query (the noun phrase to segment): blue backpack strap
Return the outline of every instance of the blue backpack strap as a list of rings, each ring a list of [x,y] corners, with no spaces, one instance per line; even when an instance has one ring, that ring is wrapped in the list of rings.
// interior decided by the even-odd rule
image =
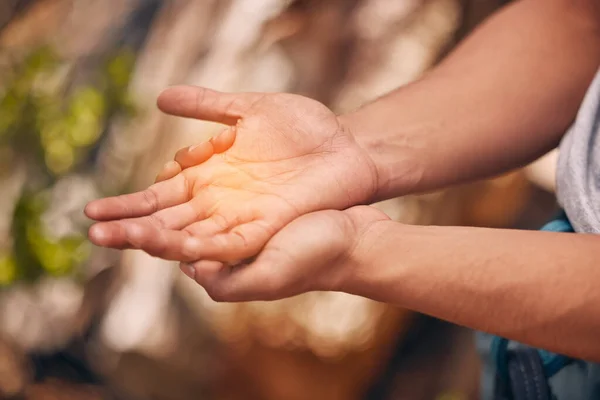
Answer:
[[[494,392],[494,400],[554,400],[553,394],[547,379],[544,374],[542,361],[537,350],[532,348],[521,348],[517,350],[511,350],[507,356],[509,382],[502,381],[496,376],[496,384]]]
[[[514,385],[515,374],[511,372],[511,362],[519,362],[511,359],[511,357],[516,357],[517,353],[514,351],[509,351],[508,348],[510,341],[507,339],[495,336],[492,340],[491,347],[491,353],[497,372],[497,386],[510,387]],[[539,349],[528,349],[526,356],[520,355],[519,357],[523,359],[527,358],[530,364],[533,356],[530,350],[534,350],[537,354],[534,356],[539,358],[545,379],[547,379],[553,376],[564,367],[573,361],[571,358]],[[542,231],[563,232],[575,232],[564,211],[558,217],[541,228]],[[532,375],[532,379],[539,379],[539,377]]]

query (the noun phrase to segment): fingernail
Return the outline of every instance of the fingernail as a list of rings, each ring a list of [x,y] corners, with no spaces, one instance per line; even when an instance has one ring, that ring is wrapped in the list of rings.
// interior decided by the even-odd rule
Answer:
[[[184,274],[190,278],[190,279],[195,280],[195,275],[196,271],[194,266],[191,264],[185,263],[181,263],[180,265],[180,269]]]
[[[106,238],[106,233],[102,227],[95,224],[90,227],[88,234],[90,238],[95,244],[99,244],[104,242]]]
[[[180,165],[175,161],[171,160],[164,164],[163,169],[170,169],[174,167],[178,167]]]

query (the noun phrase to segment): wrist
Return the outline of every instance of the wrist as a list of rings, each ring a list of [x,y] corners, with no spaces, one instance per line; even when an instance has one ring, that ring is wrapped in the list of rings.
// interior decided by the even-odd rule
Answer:
[[[388,220],[380,220],[371,223],[356,233],[351,249],[347,253],[344,269],[345,273],[341,285],[341,290],[348,293],[376,299],[377,283],[379,280],[378,275],[381,265],[378,264],[377,256],[380,251],[385,248],[385,244],[391,233],[391,229],[397,228],[398,223]]]
[[[419,289],[414,286],[415,278],[422,275],[424,267],[431,265],[432,256],[435,252],[435,246],[442,246],[446,236],[446,232],[438,227],[407,225],[390,220],[383,220],[372,223],[360,234],[353,249],[348,258],[348,271],[343,282],[343,287],[342,291],[384,302],[392,302],[397,305],[410,308],[417,305],[414,300],[419,296]]]
[[[422,157],[418,157],[416,148],[421,146],[415,146],[414,139],[405,132],[401,132],[395,127],[390,127],[375,117],[369,117],[362,108],[353,112],[340,115],[338,119],[345,130],[352,136],[356,143],[364,153],[369,161],[375,177],[375,187],[373,197],[373,202],[380,201],[402,195],[413,193],[420,190],[423,173]]]

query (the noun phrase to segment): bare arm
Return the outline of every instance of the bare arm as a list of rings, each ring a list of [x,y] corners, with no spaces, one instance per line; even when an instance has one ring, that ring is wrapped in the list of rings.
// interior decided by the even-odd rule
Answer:
[[[393,222],[375,222],[355,248],[352,267],[347,270],[350,276],[343,290],[384,302],[395,304],[475,329],[492,333],[538,347],[593,361],[600,361],[600,344],[597,339],[600,328],[600,238],[590,235],[471,228],[406,226]]]
[[[506,7],[483,24],[437,67],[418,81],[340,118],[372,156],[379,175],[378,200],[412,192],[426,191],[457,183],[492,176],[528,163],[555,147],[575,116],[586,90],[600,62],[600,7],[592,0],[523,0]]]
[[[547,1],[525,0],[507,7],[485,23],[436,68],[420,80],[341,118],[365,148],[369,148],[379,172],[380,199],[411,191],[424,191],[455,183],[491,176],[528,163],[556,146],[573,119],[600,62],[599,11],[595,1]],[[475,329],[496,334],[538,347],[594,361],[600,361],[600,346],[597,337],[600,326],[600,240],[597,236],[469,228],[433,227],[412,227],[386,221],[374,223],[356,247],[345,291],[392,303]]]

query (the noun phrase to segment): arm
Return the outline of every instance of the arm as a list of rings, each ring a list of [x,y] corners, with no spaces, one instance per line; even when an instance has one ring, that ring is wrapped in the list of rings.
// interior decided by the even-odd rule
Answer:
[[[570,1],[566,0],[523,0],[508,6],[483,24],[437,67],[421,79],[353,112],[339,117],[362,146],[367,149],[377,168],[379,179],[378,200],[413,192],[426,191],[457,183],[491,176],[529,163],[556,146],[571,122],[600,62],[600,7],[591,0]]]
[[[496,334],[534,346],[593,361],[600,361],[600,344],[597,339],[600,328],[600,270],[597,262],[600,258],[600,238],[595,236],[541,232],[500,230],[475,228],[425,227],[407,226],[388,221],[373,223],[355,248],[349,268],[345,268],[348,278],[344,279],[343,290],[384,302],[391,303],[475,329]]]

